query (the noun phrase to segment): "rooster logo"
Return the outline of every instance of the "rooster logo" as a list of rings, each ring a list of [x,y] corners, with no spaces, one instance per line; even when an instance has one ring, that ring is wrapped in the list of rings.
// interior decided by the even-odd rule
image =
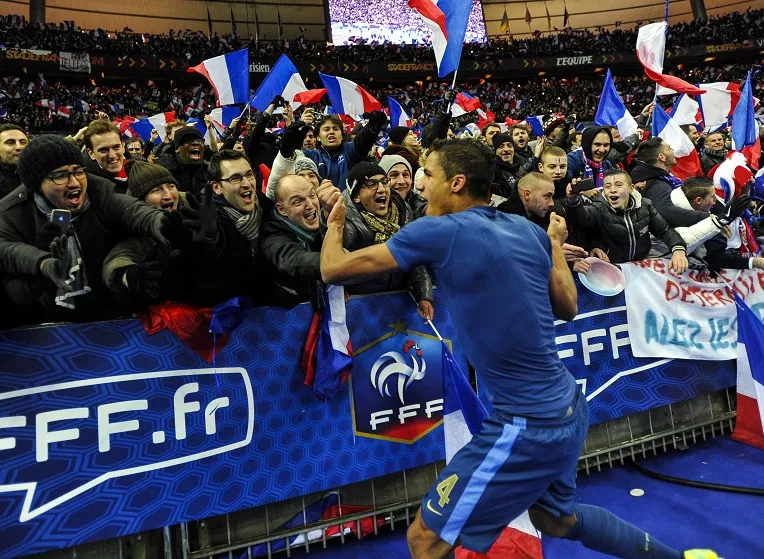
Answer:
[[[412,382],[424,379],[426,368],[426,363],[421,350],[415,341],[407,340],[403,347],[403,353],[411,358],[411,366],[408,365],[404,356],[397,352],[391,351],[380,356],[372,366],[370,375],[372,386],[379,391],[380,396],[391,396],[389,386],[387,382],[391,376],[398,375],[398,396],[401,403],[405,405],[404,396],[404,391]],[[408,353],[413,349],[412,354]]]

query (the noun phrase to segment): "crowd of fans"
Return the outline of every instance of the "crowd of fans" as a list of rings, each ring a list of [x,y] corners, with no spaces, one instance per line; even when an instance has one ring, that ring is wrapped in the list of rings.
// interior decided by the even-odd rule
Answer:
[[[60,51],[174,56],[201,59],[248,47],[253,60],[276,58],[283,52],[297,60],[346,60],[361,61],[384,60],[413,62],[434,60],[432,47],[422,44],[394,44],[381,40],[346,46],[334,45],[325,41],[312,42],[302,39],[286,41],[266,41],[258,34],[258,40],[232,34],[208,36],[200,32],[170,30],[165,36],[135,33],[128,29],[120,31],[80,30],[73,23],[43,26],[32,26],[19,16],[0,17],[0,45],[10,48],[21,48]],[[636,40],[638,24],[632,29],[566,29],[543,36],[539,33],[530,39],[493,38],[486,42],[468,42],[461,56],[466,59],[509,58],[566,54],[598,54],[633,51]],[[735,43],[748,39],[762,38],[764,31],[764,10],[747,10],[743,13],[735,12],[708,18],[708,20],[674,24],[668,28],[667,48],[703,44]],[[366,21],[378,14],[389,23],[391,17],[403,17],[409,26],[412,20],[422,27],[421,18],[408,9],[369,10],[363,14]],[[357,17],[349,6],[363,6],[357,2],[342,2],[338,0],[330,9],[337,10],[341,18],[351,21]],[[477,35],[482,21],[476,16],[469,20]]]

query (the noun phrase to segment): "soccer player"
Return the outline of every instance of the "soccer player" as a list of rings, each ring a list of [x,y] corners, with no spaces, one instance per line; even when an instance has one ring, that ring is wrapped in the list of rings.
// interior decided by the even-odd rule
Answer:
[[[428,202],[427,215],[406,226],[385,243],[346,254],[342,245],[345,208],[341,197],[334,195],[321,255],[321,272],[325,283],[341,284],[399,269],[409,271],[423,263],[431,271],[450,312],[462,347],[492,396],[494,412],[484,423],[481,431],[455,455],[427,496],[408,532],[409,549],[415,559],[440,559],[448,556],[457,543],[474,552],[486,553],[509,522],[527,510],[535,527],[549,536],[580,541],[585,547],[618,557],[638,559],[719,559],[712,550],[675,551],[600,507],[575,503],[577,461],[588,429],[588,403],[557,355],[554,319],[572,320],[577,315],[577,291],[561,248],[568,234],[564,220],[553,213],[547,232],[520,216],[505,214],[487,205],[495,164],[493,151],[476,140],[464,139],[436,143],[425,161],[424,178],[418,187]]]

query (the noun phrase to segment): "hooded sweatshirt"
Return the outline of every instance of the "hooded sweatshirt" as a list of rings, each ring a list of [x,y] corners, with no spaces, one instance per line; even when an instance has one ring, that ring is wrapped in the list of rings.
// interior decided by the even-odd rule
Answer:
[[[592,154],[592,145],[595,138],[599,133],[604,132],[608,135],[612,147],[613,142],[610,127],[600,126],[586,128],[582,134],[581,147],[568,154],[568,175],[572,178],[593,179],[596,187],[601,189],[603,185],[604,173],[613,168],[613,164],[607,160],[607,153],[604,160],[600,163],[594,162]]]

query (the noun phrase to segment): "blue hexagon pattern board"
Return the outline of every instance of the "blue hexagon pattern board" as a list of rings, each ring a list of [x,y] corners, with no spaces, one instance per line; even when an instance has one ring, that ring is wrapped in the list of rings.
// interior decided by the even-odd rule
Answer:
[[[397,293],[352,299],[347,308],[348,327],[358,358],[350,383],[326,403],[320,403],[304,385],[298,362],[313,313],[307,304],[292,309],[264,308],[249,311],[211,368],[167,330],[149,337],[137,320],[50,327],[0,333],[0,534],[0,558],[25,555],[138,532],[251,507],[332,488],[444,459],[437,347],[407,294]],[[603,421],[734,384],[734,368],[725,363],[667,362],[633,359],[628,348],[622,297],[611,300],[582,294],[579,319],[557,326],[559,352],[590,398],[593,421]],[[449,317],[436,291],[436,323],[464,371],[467,366]]]

